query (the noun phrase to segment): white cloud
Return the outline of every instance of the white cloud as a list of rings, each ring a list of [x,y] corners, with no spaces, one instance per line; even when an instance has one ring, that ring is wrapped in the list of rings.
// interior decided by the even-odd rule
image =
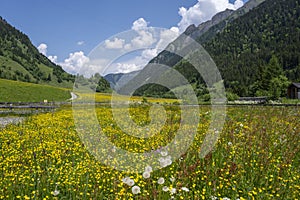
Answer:
[[[46,44],[42,43],[37,47],[37,48],[40,53],[46,56],[47,54],[47,50],[48,46]]]
[[[85,42],[83,41],[78,41],[77,44],[79,46],[81,46],[85,44]]]
[[[205,21],[210,20],[213,16],[219,12],[223,11],[226,9],[230,9],[234,10],[240,8],[244,4],[242,0],[237,0],[233,3],[230,3],[229,0],[198,0],[198,2],[193,6],[187,9],[188,8],[181,7],[178,12],[179,14],[182,18],[180,22],[179,21],[178,26],[181,32],[183,32],[189,25],[193,24],[198,25]]]
[[[48,56],[47,54],[47,50],[48,48],[47,44],[41,43],[37,48],[39,52],[43,54],[44,56],[48,57],[48,59],[52,62],[57,64],[57,58],[58,60],[57,56],[50,56],[52,55]]]
[[[148,24],[145,19],[141,18],[133,22],[132,29],[136,34],[130,39],[126,41],[119,38],[115,38],[111,41],[112,40],[106,40],[104,44],[106,49],[111,49],[113,48],[120,51],[123,47],[124,52],[128,52],[132,51],[141,50],[141,52],[139,55],[132,57],[125,61],[114,63],[104,72],[104,74],[111,73],[126,73],[138,70],[140,70],[147,65],[150,60],[157,56],[159,52],[166,48],[167,45],[178,37],[180,33],[178,27],[173,27],[169,29],[156,29],[152,27],[148,27]]]
[[[173,28],[161,31],[160,35],[160,39],[158,43],[156,48],[159,49],[165,49],[167,45],[171,43],[173,41],[180,35],[179,28],[177,27],[171,27]]]
[[[105,47],[108,49],[122,49],[124,45],[125,41],[125,40],[117,38],[113,38],[115,39],[113,41],[107,40],[105,40]]]
[[[152,33],[148,31],[142,30],[138,32],[139,35],[131,41],[132,46],[135,48],[143,48],[149,46],[150,46],[156,42],[156,39],[154,38]]]
[[[146,22],[144,18],[140,18],[134,22],[132,26],[132,30],[139,31],[144,29],[148,27],[148,23]]]
[[[51,62],[55,63],[59,62],[57,61],[58,59],[58,57],[56,56],[48,56],[48,58]]]
[[[89,58],[85,56],[83,52],[81,51],[77,52],[71,53],[69,55],[69,58],[65,59],[64,62],[58,63],[61,67],[62,66],[65,71],[69,73],[74,74],[78,73],[81,68],[89,62]]]
[[[143,56],[137,56],[127,61],[123,62],[121,62],[113,64],[111,68],[105,73],[128,73],[134,71],[140,70],[147,64],[149,60],[144,58]]]
[[[152,59],[158,55],[158,50],[156,49],[147,49],[143,51],[141,56],[147,60],[151,60]]]

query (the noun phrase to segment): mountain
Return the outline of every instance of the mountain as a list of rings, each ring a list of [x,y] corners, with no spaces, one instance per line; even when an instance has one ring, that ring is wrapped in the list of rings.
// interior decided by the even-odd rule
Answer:
[[[300,24],[300,0],[266,0],[262,4],[243,16],[239,17],[231,23],[227,25],[225,29],[210,40],[203,44],[204,48],[208,51],[218,66],[225,81],[225,86],[233,92],[242,96],[247,96],[264,95],[267,88],[263,86],[265,81],[275,77],[264,77],[269,71],[273,70],[268,66],[273,63],[274,68],[278,64],[283,71],[283,75],[287,77],[289,81],[300,82]],[[200,37],[197,41],[201,41]]]
[[[287,77],[289,81],[300,81],[300,11],[299,0],[267,0],[263,1],[251,0],[241,8],[233,12],[228,10],[216,15],[211,22],[207,22],[196,27],[191,25],[185,32],[191,36],[203,46],[214,60],[221,73],[228,92],[234,93],[240,96],[250,96],[269,95],[271,93],[279,93],[281,97],[285,95],[284,88],[287,82]],[[167,65],[174,68],[187,78],[194,88],[201,89],[196,93],[199,95],[205,95],[204,81],[190,63],[180,57],[166,50],[162,52],[145,67],[143,71],[151,71],[147,68],[153,68],[157,64]],[[136,91],[136,94],[143,95],[157,95],[160,86],[148,84]],[[180,48],[184,43],[186,36],[182,35],[166,48],[168,49]],[[281,73],[271,73],[273,64],[279,69]],[[278,87],[281,91],[275,91]]]
[[[218,33],[222,31],[226,26],[229,23],[239,17],[247,13],[260,4],[266,0],[249,0],[244,6],[235,11],[228,9],[222,12],[218,13],[209,20],[201,24],[197,27],[193,24],[189,26],[183,34],[183,35],[188,36],[194,39],[197,39],[200,43],[204,43],[212,38]],[[167,51],[163,51],[150,61],[150,63],[157,63],[164,64],[169,66],[173,66],[182,59],[178,56],[173,54]],[[172,44],[173,46],[176,42],[176,46],[181,39],[180,37],[176,40],[167,46],[167,50]]]
[[[110,85],[112,89],[117,90],[122,87],[137,75],[141,71],[135,71],[128,73],[124,73],[108,74],[105,76],[104,77],[110,84]]]
[[[75,80],[75,76],[71,75],[67,73],[59,66],[53,63],[45,56],[39,53],[36,47],[31,43],[30,39],[26,35],[10,25],[7,21],[0,17],[0,78],[15,80],[26,82],[38,83],[45,84],[53,85],[65,87],[70,87]]]

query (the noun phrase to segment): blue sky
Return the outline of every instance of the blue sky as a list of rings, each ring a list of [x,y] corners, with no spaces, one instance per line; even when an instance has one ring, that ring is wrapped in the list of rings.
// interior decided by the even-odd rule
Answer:
[[[176,27],[185,27],[184,23],[202,23],[195,20],[201,8],[195,7],[200,3],[196,0],[128,0],[124,1],[118,0],[47,0],[1,0],[0,15],[11,24],[29,36],[34,45],[38,47],[41,44],[45,44],[47,56],[57,56],[56,62],[63,65],[63,62],[69,57],[71,53],[81,52],[82,56],[86,56],[96,45],[117,33],[131,29],[135,21],[141,18],[146,22],[148,26],[167,28]],[[205,2],[209,5],[213,2],[218,2],[217,5],[229,3],[228,0],[198,0]],[[201,12],[211,14],[207,5],[206,9]],[[186,20],[184,21],[184,13],[188,13],[189,9],[191,10],[190,14],[185,16]],[[181,7],[181,14],[178,12]],[[182,21],[181,25],[177,24]],[[216,12],[212,8],[212,12]]]

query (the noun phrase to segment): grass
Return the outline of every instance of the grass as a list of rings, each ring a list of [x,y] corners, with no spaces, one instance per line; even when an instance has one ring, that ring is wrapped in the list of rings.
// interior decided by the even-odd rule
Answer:
[[[65,101],[70,98],[71,98],[70,93],[68,89],[49,86],[47,85],[41,85],[10,80],[0,79],[0,102],[43,102],[44,100],[53,101]]]
[[[0,199],[149,199],[196,199],[228,198],[233,199],[299,199],[300,193],[300,134],[300,126],[299,122],[300,108],[294,107],[232,107],[228,108],[225,126],[213,151],[203,158],[198,157],[210,122],[211,111],[209,106],[201,106],[199,115],[200,120],[195,139],[188,151],[177,159],[173,158],[168,167],[151,172],[149,179],[139,173],[121,172],[96,160],[92,153],[101,152],[102,158],[116,165],[115,149],[97,149],[93,152],[87,150],[88,143],[83,144],[76,129],[71,107],[62,107],[58,112],[36,115],[31,117],[22,124],[9,126],[0,132],[0,153],[1,157],[0,168]],[[116,146],[130,152],[150,152],[154,150],[159,155],[167,154],[172,155],[172,151],[160,148],[173,139],[181,122],[180,113],[180,107],[172,106],[165,106],[167,119],[163,128],[158,132],[151,128],[147,132],[156,134],[152,137],[143,139],[133,137],[123,132],[118,126],[109,107],[96,107],[96,114],[102,128],[103,133],[93,132],[92,126],[83,126],[78,129],[91,136],[104,135]],[[129,108],[133,122],[143,125],[150,123],[150,119],[148,114],[149,106],[143,105]],[[80,116],[89,125],[89,117],[91,113],[85,108],[79,108]],[[134,195],[128,180],[134,181],[134,185],[140,187],[140,193]],[[158,178],[163,178],[165,183],[158,184]],[[119,108],[122,113],[124,108]]]

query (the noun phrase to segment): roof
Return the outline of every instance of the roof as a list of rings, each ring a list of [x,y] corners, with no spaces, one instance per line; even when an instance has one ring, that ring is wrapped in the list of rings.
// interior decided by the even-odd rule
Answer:
[[[293,86],[297,88],[300,88],[300,83],[292,83],[290,86],[290,87]]]

